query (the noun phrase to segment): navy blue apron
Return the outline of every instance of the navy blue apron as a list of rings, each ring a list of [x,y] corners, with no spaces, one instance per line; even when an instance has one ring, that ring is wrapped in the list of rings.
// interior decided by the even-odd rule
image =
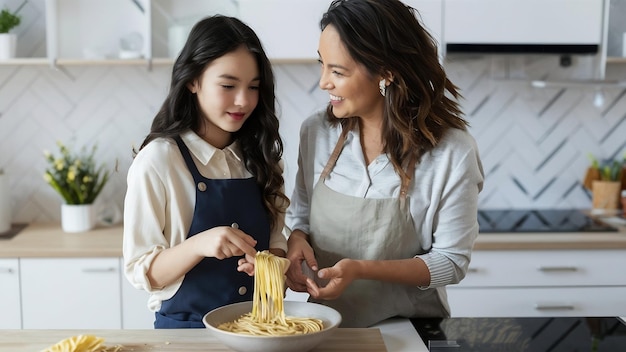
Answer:
[[[257,239],[256,251],[269,249],[270,225],[268,214],[264,207],[260,190],[254,178],[240,179],[208,179],[200,174],[192,159],[189,149],[178,135],[175,139],[196,186],[196,201],[192,223],[186,238],[217,226],[230,226],[235,222],[242,231]],[[205,258],[187,273],[180,287],[173,297],[162,302],[161,308],[155,315],[155,328],[204,328],[202,318],[208,312],[216,308],[233,303],[252,300],[254,285],[254,278],[236,270],[240,257],[232,257],[221,260],[214,258]]]

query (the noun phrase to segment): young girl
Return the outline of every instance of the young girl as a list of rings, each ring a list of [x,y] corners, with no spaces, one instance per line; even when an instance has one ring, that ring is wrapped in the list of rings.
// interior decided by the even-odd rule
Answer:
[[[123,250],[126,278],[137,288],[150,292],[148,307],[155,312],[155,328],[203,328],[202,318],[210,310],[228,304],[252,299],[254,266],[253,259],[256,252],[268,249],[276,255],[285,257],[286,241],[281,232],[288,200],[284,194],[282,171],[282,146],[275,109],[274,78],[270,63],[257,36],[247,25],[233,17],[215,16],[197,22],[173,67],[170,90],[128,172],[124,216],[124,235]]]

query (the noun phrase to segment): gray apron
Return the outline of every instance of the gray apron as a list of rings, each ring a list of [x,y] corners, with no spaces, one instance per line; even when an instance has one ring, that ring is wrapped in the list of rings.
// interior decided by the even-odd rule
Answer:
[[[361,260],[384,260],[407,259],[429,251],[422,247],[416,232],[408,205],[406,193],[410,180],[401,186],[400,198],[372,199],[349,196],[334,191],[326,186],[324,182],[336,163],[345,141],[345,129],[313,190],[310,215],[310,240],[320,268],[331,267],[344,257]],[[410,317],[449,317],[444,288],[441,300],[436,288],[423,290],[414,286],[371,280],[354,280],[339,298],[334,300],[309,300],[332,307],[342,314],[342,327],[367,327],[388,318],[397,316]],[[414,162],[409,165],[409,176],[414,175]]]

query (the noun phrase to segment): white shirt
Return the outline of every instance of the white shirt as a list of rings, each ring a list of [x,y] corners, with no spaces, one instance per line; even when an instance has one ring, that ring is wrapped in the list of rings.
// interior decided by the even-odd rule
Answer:
[[[124,235],[123,244],[124,268],[126,277],[135,288],[142,289],[150,293],[148,307],[153,311],[158,311],[163,300],[171,298],[180,286],[184,277],[172,284],[163,288],[152,288],[146,274],[155,256],[161,251],[179,244],[185,240],[193,218],[196,196],[193,178],[174,139],[158,138],[151,142],[138,153],[129,169],[127,180],[128,187],[124,207]],[[200,173],[207,178],[220,179],[248,178],[252,176],[243,163],[239,146],[236,142],[222,150],[212,146],[191,130],[181,135]],[[285,215],[281,215],[270,234],[270,248],[287,250],[286,239],[282,233]]]
[[[416,257],[423,259],[430,270],[431,280],[430,287],[439,287],[459,282],[465,275],[470,258],[473,244],[478,234],[477,211],[478,196],[483,184],[484,176],[475,139],[466,131],[451,128],[433,150],[425,154],[417,165],[407,193],[411,213],[416,231],[425,254],[416,253]],[[326,119],[325,111],[320,111],[303,122],[300,133],[300,146],[296,184],[287,213],[286,224],[292,230],[299,229],[309,234],[309,209],[313,189],[335,146],[341,132],[340,124],[333,128]],[[325,184],[334,191],[351,196],[366,198],[398,198],[401,186],[400,178],[386,154],[379,155],[370,165],[366,165],[362,150],[358,131],[350,131],[347,135],[346,143]]]

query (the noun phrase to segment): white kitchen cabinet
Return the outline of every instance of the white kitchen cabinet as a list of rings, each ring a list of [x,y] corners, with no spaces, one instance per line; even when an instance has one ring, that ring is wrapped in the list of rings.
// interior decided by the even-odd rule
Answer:
[[[319,24],[322,17],[330,5],[330,1],[326,0],[239,0],[239,17],[254,29],[260,38],[269,58],[273,60],[314,60],[318,58],[317,51],[321,29]],[[441,16],[442,4],[441,0],[403,0],[403,2],[417,9],[420,15],[422,23],[436,39],[440,43],[442,28],[442,20]]]
[[[319,31],[319,20],[331,0],[228,0],[218,1],[194,0],[31,0],[23,11],[21,38],[27,39],[18,44],[18,51],[36,56],[27,58],[23,57],[2,61],[0,65],[44,64],[49,63],[54,65],[99,63],[146,64],[150,62],[170,64],[182,46],[192,25],[201,18],[219,13],[240,18],[252,26],[259,35],[272,60],[315,60]],[[602,0],[535,0],[525,1],[503,0],[402,0],[407,4],[417,9],[425,26],[438,42],[444,56],[446,43],[457,44],[601,44],[602,30]],[[609,27],[609,56],[614,56],[617,49],[621,50],[622,26],[614,25]],[[121,42],[138,44],[137,36],[141,37],[140,49],[121,50]],[[610,11],[619,14],[619,1],[613,0]],[[622,63],[624,58],[611,57],[607,61]],[[142,59],[131,60],[138,51]],[[45,42],[45,50],[35,47]],[[534,21],[524,21],[531,16]],[[40,19],[45,12],[45,21]]]
[[[0,320],[0,329],[20,329],[22,324],[21,315],[20,279],[19,262],[17,258],[0,258],[0,289],[2,292],[0,302],[0,312],[2,312],[2,317]]]
[[[314,60],[318,58],[317,52],[320,32],[319,23],[323,14],[328,8],[330,1],[324,0],[301,0],[297,1],[287,0],[239,0],[239,13],[240,19],[254,29],[260,39],[267,54],[270,59],[291,59]]]
[[[155,316],[153,312],[148,309],[147,304],[149,295],[146,291],[134,288],[125,277],[122,271],[121,276],[122,312],[122,329],[153,329]],[[120,260],[120,268],[123,268],[123,257]]]
[[[320,34],[319,21],[330,4],[330,0],[243,0],[221,1],[191,0],[110,0],[105,1],[85,0],[38,0],[44,2],[46,58],[33,58],[8,61],[9,64],[35,64],[48,63],[52,65],[85,64],[93,63],[102,64],[120,63],[125,64],[144,64],[148,62],[172,63],[184,44],[193,25],[202,18],[217,14],[237,17],[252,27],[260,38],[269,58],[274,62],[287,61],[313,61],[317,59],[317,48]],[[417,9],[420,14],[420,20],[438,42],[442,43],[442,12],[443,2],[439,0],[402,0],[407,4]]]
[[[444,40],[446,44],[469,45],[578,45],[600,45],[602,41],[603,23],[603,0],[444,0],[443,21]]]
[[[519,251],[474,251],[466,278],[460,284],[448,286],[448,297],[453,317],[493,317],[574,316],[626,316],[626,276],[623,269],[626,265],[626,250],[554,250],[546,251]]]
[[[437,42],[440,47],[442,43],[443,23],[442,13],[443,7],[443,0],[403,0],[404,3],[416,9],[419,14],[420,23],[424,26]],[[440,54],[442,54],[443,50],[440,50]]]
[[[152,57],[157,58],[164,58],[175,59],[182,48],[193,25],[201,19],[212,15],[219,14],[227,16],[238,16],[238,5],[236,1],[217,1],[195,0],[151,0],[151,15],[150,13],[152,36]]]
[[[22,317],[24,329],[121,329],[121,298],[119,258],[20,258],[20,264],[22,291]]]
[[[544,317],[567,316],[610,316],[623,315],[625,310],[626,285],[625,287],[577,287],[503,288],[457,288],[448,290],[451,309],[453,317]]]
[[[98,1],[76,0],[46,0],[46,28],[47,56],[51,61],[64,60],[98,60],[151,58],[151,51],[150,0],[116,0]]]

